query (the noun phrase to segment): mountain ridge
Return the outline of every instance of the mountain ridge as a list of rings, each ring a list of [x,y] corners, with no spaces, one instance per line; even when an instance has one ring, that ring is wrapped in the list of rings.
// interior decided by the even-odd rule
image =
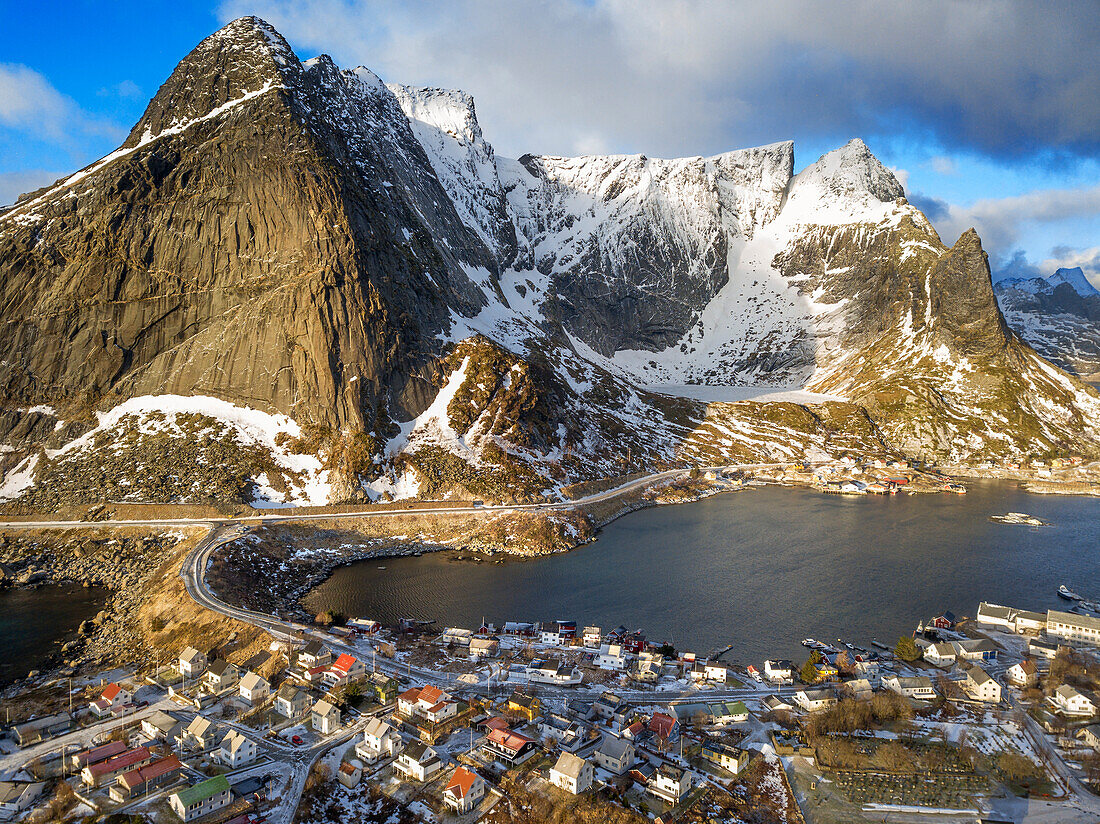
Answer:
[[[791,142],[668,161],[640,155],[501,158],[483,135],[469,94],[383,83],[370,69],[341,70],[325,55],[301,63],[279,33],[258,18],[241,18],[200,43],[165,81],[119,150],[0,214],[1,437],[9,447],[0,458],[11,497],[33,487],[65,445],[95,426],[95,415],[123,401],[136,400],[133,442],[180,435],[155,417],[205,414],[162,409],[158,396],[206,396],[294,421],[278,448],[317,456],[305,470],[281,453],[241,463],[238,493],[294,501],[495,490],[493,473],[514,478],[525,496],[549,494],[566,482],[715,455],[770,454],[762,430],[767,404],[710,404],[675,394],[670,385],[790,385],[836,398],[854,411],[791,417],[786,438],[820,452],[822,419],[853,427],[866,448],[958,462],[1029,452],[1098,451],[1100,407],[1095,391],[1048,367],[1008,328],[998,306],[981,242],[971,230],[948,248],[894,177],[857,138],[795,174]],[[438,415],[444,389],[467,404]],[[868,410],[875,435],[865,428],[855,409]]]

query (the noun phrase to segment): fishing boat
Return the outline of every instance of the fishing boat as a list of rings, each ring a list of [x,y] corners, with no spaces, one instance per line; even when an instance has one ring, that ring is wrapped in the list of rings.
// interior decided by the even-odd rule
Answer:
[[[1064,585],[1060,585],[1057,592],[1058,595],[1065,600],[1070,601],[1079,601],[1083,600],[1081,596],[1070,590]]]
[[[812,638],[802,639],[801,644],[804,646],[811,649],[818,648],[819,642]]]

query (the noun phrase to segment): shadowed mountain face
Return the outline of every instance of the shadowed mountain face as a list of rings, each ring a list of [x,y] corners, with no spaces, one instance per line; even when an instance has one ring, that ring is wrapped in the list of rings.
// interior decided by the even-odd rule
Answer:
[[[1007,327],[995,300],[985,256],[973,231],[946,247],[888,170],[856,139],[794,176],[794,145],[782,143],[705,158],[666,160],[636,156],[499,159],[481,133],[471,98],[460,92],[385,85],[368,69],[339,70],[326,55],[302,63],[279,34],[258,18],[241,18],[203,41],[169,76],[119,151],[0,213],[0,436],[10,445],[0,464],[7,471],[42,444],[54,450],[89,427],[90,413],[145,396],[208,396],[267,413],[280,413],[323,437],[302,437],[295,449],[320,453],[324,471],[340,473],[342,494],[360,494],[384,475],[413,470],[434,495],[465,472],[523,471],[529,488],[679,459],[688,434],[697,446],[706,405],[650,393],[652,384],[797,385],[857,402],[872,412],[874,447],[962,461],[997,450],[1095,450],[1095,394],[1043,363]],[[799,416],[799,420],[858,420],[863,431],[865,414]],[[1070,300],[1065,283],[1035,300]],[[396,479],[386,491],[416,494]]]

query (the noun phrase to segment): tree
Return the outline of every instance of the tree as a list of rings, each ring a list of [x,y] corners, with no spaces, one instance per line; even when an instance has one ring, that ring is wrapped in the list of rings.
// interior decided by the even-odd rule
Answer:
[[[675,658],[677,654],[675,647],[671,644],[666,642],[656,649],[658,653],[668,659]]]
[[[801,682],[808,684],[813,684],[817,682],[819,678],[819,673],[811,656],[804,664],[800,670],[799,675]]]
[[[915,661],[921,657],[921,652],[919,648],[912,637],[904,636],[898,639],[894,652],[896,656],[900,659],[907,662],[911,662]]]
[[[1042,771],[1040,767],[1024,756],[1015,752],[1003,752],[997,757],[996,764],[998,769],[1011,780],[1021,784],[1029,783],[1042,777]]]

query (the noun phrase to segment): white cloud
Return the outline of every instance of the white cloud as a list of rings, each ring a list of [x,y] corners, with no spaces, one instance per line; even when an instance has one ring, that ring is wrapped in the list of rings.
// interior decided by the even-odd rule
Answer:
[[[0,173],[0,206],[13,204],[19,195],[36,190],[64,176],[65,172],[58,172],[39,170]]]
[[[268,19],[299,47],[331,53],[341,64],[365,63],[390,81],[464,88],[476,96],[487,135],[507,155],[526,151],[561,153],[595,139],[618,150],[670,155],[706,153],[803,136],[847,138],[908,131],[929,135],[940,145],[1011,156],[1043,150],[1088,154],[1100,146],[1100,35],[1095,6],[1019,0],[961,3],[944,0],[897,4],[860,0],[822,4],[814,1],[598,0],[571,3],[548,0],[456,0],[445,4],[416,0],[225,0],[220,12],[225,19],[252,12]]]
[[[62,143],[68,143],[83,135],[105,136],[121,139],[126,133],[116,125],[87,114],[70,98],[57,91],[43,75],[25,66],[16,64],[0,64],[0,126],[19,131],[33,138]]]
[[[945,156],[933,156],[928,162],[929,167],[936,173],[942,175],[952,175],[957,174],[957,167],[955,162],[952,158]]]

